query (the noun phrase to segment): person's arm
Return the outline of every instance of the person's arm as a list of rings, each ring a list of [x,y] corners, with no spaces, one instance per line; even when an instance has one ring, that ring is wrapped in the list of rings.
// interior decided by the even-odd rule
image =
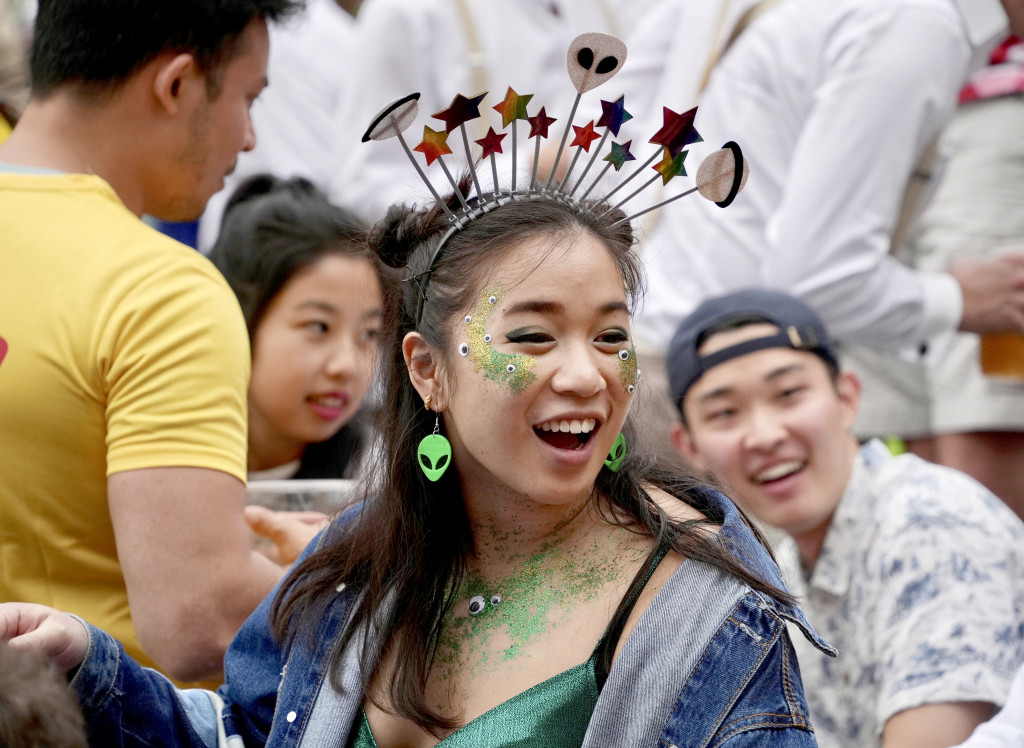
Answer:
[[[820,311],[831,332],[838,338],[890,350],[915,350],[928,338],[955,329],[962,313],[962,295],[954,278],[947,274],[914,271],[888,254],[905,186],[922,152],[953,110],[970,51],[956,20],[933,9],[905,8],[888,11],[876,9],[837,22],[820,61],[819,77],[786,175],[783,200],[768,221],[762,274],[764,284],[796,294]]]
[[[106,390],[108,505],[133,624],[143,649],[162,669],[178,679],[189,680],[220,672],[222,656],[233,634],[283,573],[268,558],[252,553],[252,539],[244,518],[247,435],[247,395],[250,362],[246,329],[238,304],[223,278],[204,258],[167,252],[166,263],[122,298],[105,327],[98,358],[103,364]]]
[[[1024,745],[1024,665],[1018,670],[1005,704],[998,714],[990,720],[979,725],[966,741],[956,746],[956,748],[1019,748]]]
[[[237,712],[218,695],[201,689],[178,689],[162,674],[141,666],[125,653],[122,645],[107,633],[77,618],[44,606],[21,603],[0,604],[0,644],[41,656],[67,674],[86,723],[90,745],[102,745],[108,748],[133,748],[137,746],[171,745],[183,748],[212,748],[240,743],[244,736],[236,736],[229,714],[239,717],[249,716],[244,712]],[[254,677],[250,680],[267,684],[267,678]],[[276,685],[276,676],[268,685]],[[268,651],[266,660],[274,659]]]
[[[882,736],[882,748],[948,748],[962,741],[980,724],[992,716],[995,708],[990,702],[958,702],[930,704],[906,710],[893,715],[885,724]]]
[[[862,611],[864,626],[873,646],[864,668],[872,667],[877,730],[887,746],[951,746],[965,739],[978,724],[989,718],[1007,697],[1022,642],[1019,625],[1019,610],[1024,598],[1022,582],[1024,527],[1006,506],[977,482],[951,469],[928,465],[913,458],[895,458],[872,488],[885,512],[884,521],[876,530],[870,553],[849,573],[867,580],[855,594],[878,601]]]
[[[283,574],[283,569],[252,549],[251,534],[244,520],[245,492],[242,482],[228,474],[209,469],[168,467],[134,470],[113,474],[108,480],[109,506],[134,625],[142,647],[169,675],[182,680],[196,680],[221,671],[224,652],[240,626]]]

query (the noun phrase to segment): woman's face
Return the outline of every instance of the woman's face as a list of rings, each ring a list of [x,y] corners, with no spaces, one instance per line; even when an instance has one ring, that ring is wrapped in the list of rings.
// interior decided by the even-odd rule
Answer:
[[[444,353],[453,370],[453,391],[445,400],[444,425],[453,449],[453,461],[466,488],[511,490],[538,502],[553,504],[573,502],[588,494],[625,420],[637,375],[622,277],[608,248],[588,233],[565,237],[539,236],[507,252],[491,271],[470,307],[453,323],[453,350]]]
[[[252,373],[249,394],[250,455],[295,453],[288,459],[299,457],[306,444],[324,441],[336,433],[357,411],[369,387],[377,354],[382,299],[379,282],[374,267],[364,258],[328,254],[314,264],[297,272],[271,301],[254,335]]]

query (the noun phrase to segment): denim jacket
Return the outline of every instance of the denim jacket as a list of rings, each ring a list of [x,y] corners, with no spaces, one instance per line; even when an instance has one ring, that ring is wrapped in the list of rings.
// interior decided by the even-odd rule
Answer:
[[[779,748],[816,746],[786,621],[792,621],[815,646],[834,657],[835,651],[813,632],[800,610],[758,593],[725,574],[702,563],[686,560],[653,600],[624,645],[601,692],[585,738],[585,747],[629,746],[691,748],[769,746]],[[342,656],[342,692],[332,688],[325,669],[332,639],[342,630],[358,598],[358,591],[344,588],[321,621],[316,647],[311,651],[301,639],[284,648],[272,636],[267,619],[273,592],[243,625],[224,658],[226,683],[215,693],[195,689],[180,690],[160,674],[137,665],[109,635],[91,626],[88,654],[72,681],[86,718],[92,746],[279,746],[289,748],[324,746],[342,748],[363,701],[357,651],[365,631]],[[725,519],[718,537],[753,570],[781,588],[778,570],[725,497],[707,489],[706,497]]]

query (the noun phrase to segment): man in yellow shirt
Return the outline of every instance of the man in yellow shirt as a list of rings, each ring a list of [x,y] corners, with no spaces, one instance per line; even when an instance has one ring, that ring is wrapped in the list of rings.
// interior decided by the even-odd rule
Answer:
[[[232,634],[281,576],[281,569],[253,551],[243,518],[249,354],[243,317],[228,286],[205,258],[148,228],[139,218],[144,213],[168,220],[194,220],[233,167],[237,153],[255,145],[248,109],[266,83],[267,23],[291,12],[295,0],[40,0],[31,55],[32,97],[0,154],[0,599],[45,603],[81,616],[115,634],[130,652],[184,681],[217,675]]]

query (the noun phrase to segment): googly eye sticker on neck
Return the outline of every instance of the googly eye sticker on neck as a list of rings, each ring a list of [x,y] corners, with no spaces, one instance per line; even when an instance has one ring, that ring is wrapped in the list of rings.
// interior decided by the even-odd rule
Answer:
[[[483,290],[473,311],[465,317],[466,322],[467,342],[460,345],[460,354],[465,356],[464,349],[475,365],[475,371],[483,371],[486,378],[507,386],[515,396],[520,394],[537,379],[533,371],[537,361],[534,357],[522,354],[511,354],[497,351],[491,346],[492,337],[486,330],[487,321],[503,295],[504,289],[499,285],[493,285]]]

